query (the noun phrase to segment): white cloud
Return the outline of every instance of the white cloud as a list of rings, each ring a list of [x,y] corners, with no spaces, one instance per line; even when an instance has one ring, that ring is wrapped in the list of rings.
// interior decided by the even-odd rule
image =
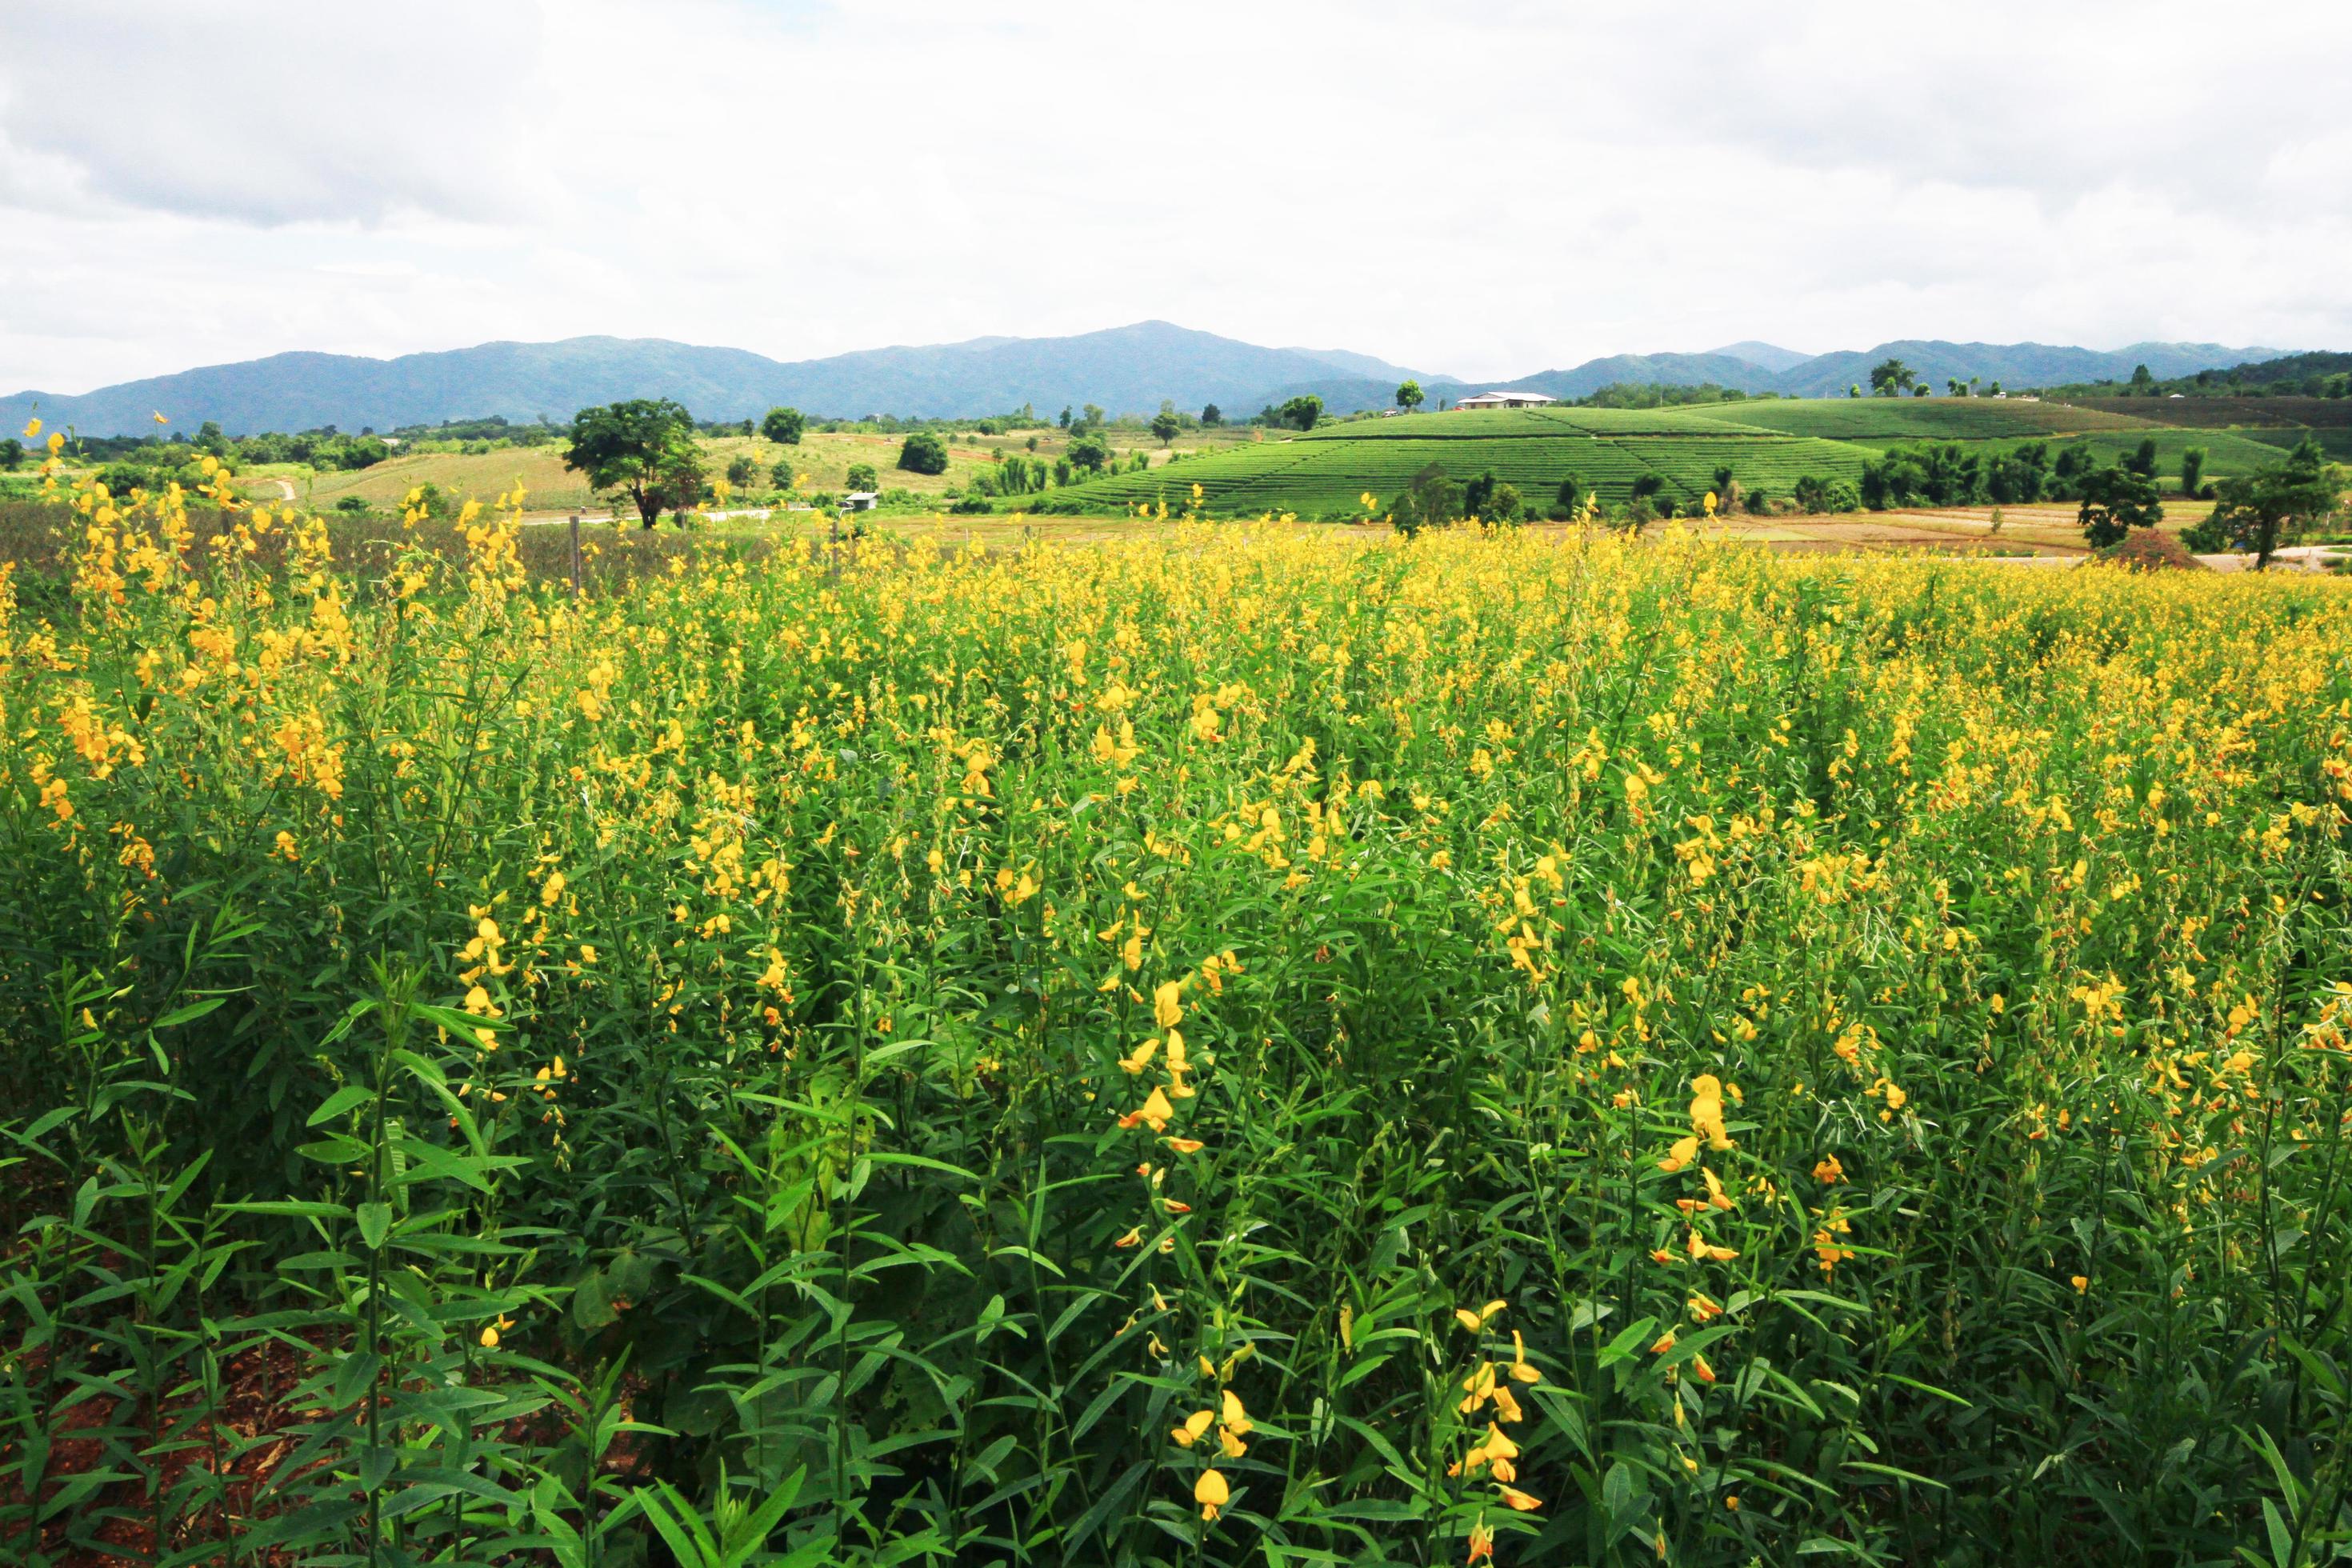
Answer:
[[[798,357],[886,343],[1072,331],[1157,316],[1255,341],[1343,346],[1465,376],[1517,373],[1612,353],[1761,337],[1813,351],[1912,335],[2117,344],[2156,335],[2304,347],[2352,345],[2352,302],[2337,283],[2352,216],[2335,197],[2352,156],[2331,89],[2352,64],[2352,32],[2338,4],[2273,4],[2252,27],[2177,4],[1567,7],[1496,3],[1454,14],[1388,1],[1038,10],[977,0],[773,5],[728,0],[404,0],[367,7],[87,0],[15,21],[0,68],[0,386],[61,390],[296,347],[379,353],[585,332],[668,336]]]

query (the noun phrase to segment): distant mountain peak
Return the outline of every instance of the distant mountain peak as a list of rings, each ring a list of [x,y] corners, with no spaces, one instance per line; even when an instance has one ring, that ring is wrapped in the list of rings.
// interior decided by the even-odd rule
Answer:
[[[1706,352],[1710,355],[1742,360],[1775,374],[1786,373],[1813,356],[1756,340],[1745,340]]]
[[[1304,392],[1319,396],[1333,415],[1390,406],[1398,382],[1416,378],[1437,398],[1473,384],[1343,349],[1269,348],[1154,319],[1085,333],[1050,338],[979,337],[956,343],[885,347],[787,363],[742,349],[591,334],[547,342],[499,342],[385,359],[299,351],[122,384],[73,397],[34,393],[0,397],[0,429],[19,426],[36,410],[47,425],[96,436],[150,432],[155,408],[184,430],[215,420],[231,434],[321,427],[381,428],[496,415],[526,421],[631,397],[674,397],[704,419],[740,419],[783,403],[822,418],[877,413],[971,418],[1030,406],[1044,414],[1091,403],[1115,413],[1150,413],[1166,399],[1191,412],[1211,402],[1237,416]],[[2127,378],[2137,363],[2164,378],[2275,356],[2282,351],[2149,342],[2105,352],[2063,346],[1908,340],[1811,357],[1752,340],[1701,354],[1618,355],[1478,387],[1526,388],[1573,399],[1614,382],[1720,384],[1751,393],[1833,396],[1867,379],[1870,365],[1893,353],[1934,390],[1949,379],[2021,387]]]

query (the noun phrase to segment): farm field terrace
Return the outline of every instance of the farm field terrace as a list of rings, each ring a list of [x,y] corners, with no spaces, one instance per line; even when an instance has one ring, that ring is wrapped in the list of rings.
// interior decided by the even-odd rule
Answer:
[[[1989,457],[2029,440],[2087,446],[2103,464],[2156,441],[2161,477],[2176,488],[2180,451],[2194,445],[2208,450],[2207,476],[2218,479],[2279,462],[2276,446],[2227,430],[2192,430],[2140,423],[2116,414],[2013,400],[1874,398],[1854,400],[1758,400],[1651,411],[1570,407],[1453,412],[1334,423],[1292,437],[1274,437],[1051,492],[1034,510],[1106,513],[1163,504],[1179,512],[1192,504],[1191,486],[1202,488],[1198,507],[1214,516],[1293,515],[1311,519],[1362,515],[1367,492],[1383,510],[1425,466],[1434,463],[1457,482],[1488,472],[1516,486],[1540,514],[1570,476],[1612,505],[1629,500],[1637,479],[1654,474],[1679,506],[1695,507],[1727,466],[1744,488],[1785,500],[1800,478],[1858,481],[1864,464],[1893,447],[1957,440]]]
[[[2249,1541],[2333,1544],[2347,1528],[2352,970],[2346,856],[2352,776],[2352,596],[2344,583],[1773,555],[1735,545],[1460,531],[1414,541],[1216,526],[1004,554],[679,548],[665,567],[579,601],[524,576],[512,508],[355,570],[315,521],[270,508],[192,547],[184,518],[89,497],[62,574],[13,584],[0,758],[0,1070],[7,1076],[0,1549],[12,1561],[236,1551],[299,1560],[666,1562],[701,1527],[793,1563],[1235,1564],[2221,1562]]]

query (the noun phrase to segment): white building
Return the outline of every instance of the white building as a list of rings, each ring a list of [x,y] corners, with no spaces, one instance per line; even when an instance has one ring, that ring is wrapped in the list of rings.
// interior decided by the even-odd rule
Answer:
[[[1528,391],[1492,391],[1460,399],[1454,405],[1457,410],[1497,408],[1536,407],[1555,404],[1558,400],[1549,395]]]

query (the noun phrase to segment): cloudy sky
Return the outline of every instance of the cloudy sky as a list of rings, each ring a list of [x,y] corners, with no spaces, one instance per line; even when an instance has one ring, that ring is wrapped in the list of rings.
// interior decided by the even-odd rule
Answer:
[[[2351,5],[2313,3],[1763,4],[1331,3],[1003,5],[979,0],[389,0],[365,5],[282,0],[75,0],[11,8],[0,50],[0,388],[59,392],[293,348],[377,354],[588,333],[667,337],[799,358],[888,343],[1079,331],[1154,317],[1265,343],[1345,347],[1468,377],[1517,374],[1621,351],[1696,350],[1751,336],[1811,353],[1912,336],[2116,345],[2148,338],[2352,348]]]

